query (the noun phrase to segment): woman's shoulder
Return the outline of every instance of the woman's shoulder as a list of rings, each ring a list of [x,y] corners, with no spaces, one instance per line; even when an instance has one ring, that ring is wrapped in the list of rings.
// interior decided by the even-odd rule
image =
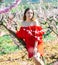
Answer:
[[[26,26],[24,27],[28,26],[39,25],[37,26],[41,25],[39,24],[38,20],[36,20],[34,21],[28,22],[24,21],[22,22],[22,26]]]
[[[36,25],[39,26],[40,26],[40,21],[39,23],[38,19],[36,19],[34,20]]]

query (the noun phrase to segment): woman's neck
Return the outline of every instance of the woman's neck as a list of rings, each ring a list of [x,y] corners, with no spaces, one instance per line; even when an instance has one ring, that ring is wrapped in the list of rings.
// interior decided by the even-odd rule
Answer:
[[[30,19],[26,19],[27,22],[31,22],[31,20]]]

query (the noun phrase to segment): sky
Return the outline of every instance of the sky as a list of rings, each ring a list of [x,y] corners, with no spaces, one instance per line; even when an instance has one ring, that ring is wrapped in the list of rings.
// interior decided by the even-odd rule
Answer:
[[[47,2],[57,1],[58,3],[58,0],[43,0]],[[3,0],[5,2],[11,2],[12,1],[12,2],[17,0]],[[41,0],[28,0],[29,1],[35,2],[39,2]],[[28,1],[26,0],[25,0],[22,1]]]
[[[38,2],[40,0],[32,0],[32,2]]]

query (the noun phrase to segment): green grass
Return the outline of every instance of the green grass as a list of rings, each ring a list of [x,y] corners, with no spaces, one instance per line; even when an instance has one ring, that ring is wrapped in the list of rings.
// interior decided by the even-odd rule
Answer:
[[[51,34],[47,35],[44,39],[44,35],[43,37],[44,41],[48,41],[51,40],[52,41],[56,39],[56,35]]]
[[[5,35],[5,36],[0,37],[0,54],[5,54],[13,52],[17,50],[19,50],[19,48],[14,44],[13,43],[13,42],[10,36],[9,35]]]

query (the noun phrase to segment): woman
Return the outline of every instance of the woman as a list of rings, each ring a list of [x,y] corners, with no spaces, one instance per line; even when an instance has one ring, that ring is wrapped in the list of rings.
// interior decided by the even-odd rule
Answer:
[[[23,19],[22,26],[21,26],[19,31],[14,30],[15,33],[18,39],[19,38],[23,39],[23,40],[25,43],[28,54],[29,59],[30,58],[33,58],[35,62],[36,65],[44,65],[43,61],[40,59],[40,56],[43,56],[43,49],[42,36],[44,33],[42,29],[42,28],[34,18],[34,14],[33,10],[32,10],[29,8],[27,8],[24,13]],[[12,31],[13,31],[13,30],[12,29]]]

